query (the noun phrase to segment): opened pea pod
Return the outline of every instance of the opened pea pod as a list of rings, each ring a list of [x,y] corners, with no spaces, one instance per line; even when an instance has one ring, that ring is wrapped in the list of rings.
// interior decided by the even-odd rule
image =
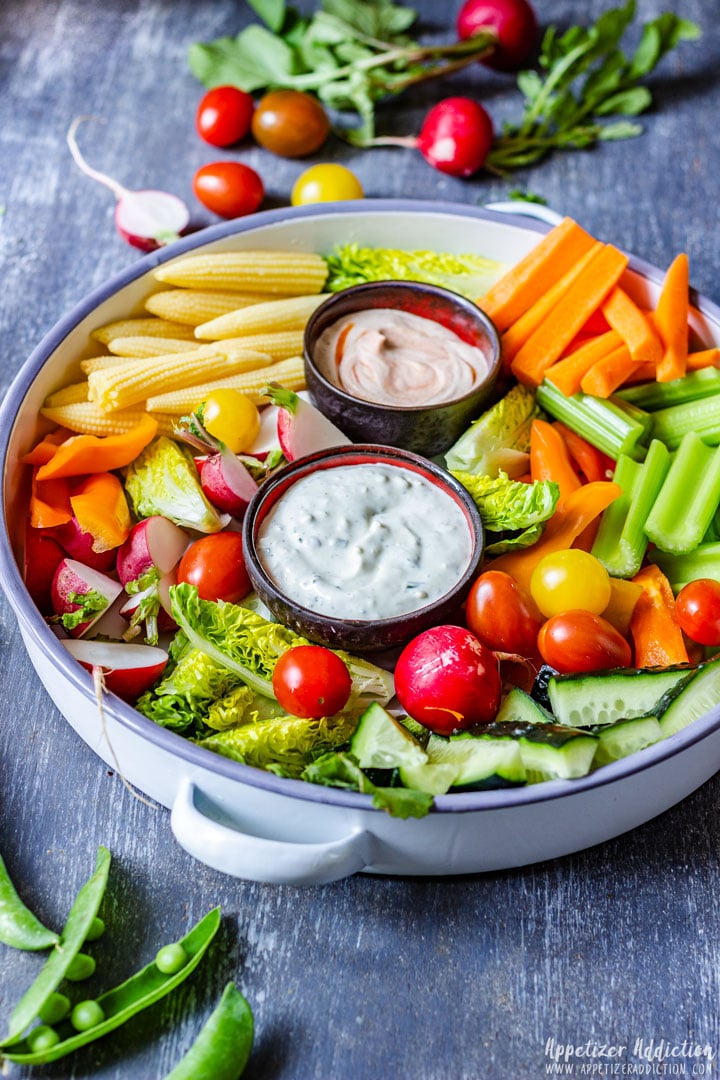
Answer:
[[[60,935],[46,927],[23,902],[18,894],[7,870],[4,860],[0,857],[0,942],[15,948],[32,951],[37,951],[51,947],[59,941]]]
[[[92,1013],[98,1022],[78,1031],[71,1019],[63,1020],[55,1027],[42,1025],[31,1030],[25,1038],[5,1041],[2,1045],[2,1054],[13,1062],[30,1065],[50,1063],[111,1032],[144,1009],[158,1001],[187,978],[203,957],[220,926],[220,908],[213,908],[177,944],[185,953],[186,963],[169,974],[164,973],[155,960],[119,985],[99,996],[93,1004]],[[84,1015],[91,1015],[90,1002],[84,1002]],[[180,956],[179,950],[175,950],[176,957]]]

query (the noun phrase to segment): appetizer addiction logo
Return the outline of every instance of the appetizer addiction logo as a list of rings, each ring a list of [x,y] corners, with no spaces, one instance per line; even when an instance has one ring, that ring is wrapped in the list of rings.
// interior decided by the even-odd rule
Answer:
[[[552,1037],[545,1042],[545,1076],[577,1076],[600,1077],[625,1076],[655,1076],[674,1077],[709,1076],[713,1074],[716,1051],[709,1045],[686,1039],[676,1044],[666,1039],[636,1037],[627,1044],[588,1040],[583,1043],[563,1043]]]

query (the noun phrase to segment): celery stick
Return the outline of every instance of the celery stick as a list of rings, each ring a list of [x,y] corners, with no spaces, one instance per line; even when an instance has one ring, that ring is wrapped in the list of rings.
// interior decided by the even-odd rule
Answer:
[[[536,401],[548,414],[562,422],[597,448],[616,460],[620,454],[624,453],[636,460],[643,460],[647,449],[642,445],[651,430],[652,418],[650,414],[632,404],[612,396],[606,400],[580,392],[568,397],[547,380],[536,389]]]
[[[720,502],[720,448],[710,447],[694,432],[689,432],[682,440],[673,458],[669,471],[645,524],[646,535],[660,550],[674,554],[689,553],[700,544],[712,520]]]
[[[603,513],[595,542],[592,548],[592,554],[601,561],[612,576],[624,578],[633,577],[640,568],[647,548],[648,540],[644,527],[648,516],[670,468],[670,454],[664,444],[657,440],[652,440],[645,461],[640,463],[623,454],[618,459],[613,479],[621,486],[623,493]]]
[[[716,445],[720,443],[720,394],[715,394],[705,398],[668,407],[650,414],[652,423],[652,437],[660,439],[672,450],[678,448],[684,435],[695,431],[707,444]]]
[[[655,550],[650,553],[649,560],[658,565],[668,579],[674,592],[677,593],[688,583],[699,578],[711,578],[720,581],[720,542],[701,544],[688,554],[675,555]]]
[[[645,410],[655,410],[701,399],[720,392],[720,369],[710,367],[690,373],[680,378],[667,382],[652,381],[631,386],[618,391],[616,396]]]

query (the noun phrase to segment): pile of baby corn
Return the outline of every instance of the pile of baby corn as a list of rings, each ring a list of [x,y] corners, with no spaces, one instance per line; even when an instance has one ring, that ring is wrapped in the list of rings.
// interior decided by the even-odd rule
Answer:
[[[98,355],[79,361],[85,379],[57,390],[47,398],[41,411],[45,417],[70,431],[96,435],[120,434],[135,426],[143,413],[150,413],[158,422],[158,434],[172,434],[176,419],[195,410],[209,393],[224,386],[240,390],[258,405],[263,403],[262,389],[271,381],[295,391],[305,388],[302,348],[304,327],[311,313],[326,297],[320,294],[329,272],[324,258],[312,253],[259,250],[191,255],[160,266],[153,275],[164,288],[146,298],[144,315],[96,327],[89,336],[98,344]]]

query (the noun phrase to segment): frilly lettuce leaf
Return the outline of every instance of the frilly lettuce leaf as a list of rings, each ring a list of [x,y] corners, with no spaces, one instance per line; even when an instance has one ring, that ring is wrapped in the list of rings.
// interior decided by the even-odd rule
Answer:
[[[187,731],[200,721],[205,721],[208,710],[216,700],[223,699],[240,684],[243,689],[247,689],[241,682],[239,675],[220,664],[197,647],[188,647],[186,642],[185,648],[173,669],[153,688],[139,698],[136,707],[141,713],[160,725],[176,731]]]
[[[407,280],[423,282],[444,287],[475,300],[482,296],[504,271],[504,264],[473,254],[451,254],[425,250],[409,251],[397,249],[362,247],[354,242],[337,247],[327,258],[329,276],[326,288],[332,293],[363,282],[383,280]]]
[[[203,493],[191,453],[172,439],[162,435],[152,441],[126,470],[125,489],[138,519],[158,514],[165,516],[180,526],[206,533],[219,532],[228,521],[227,517],[219,515]]]
[[[448,451],[444,457],[449,470],[496,477],[502,471],[513,479],[526,472],[529,464],[530,432],[532,421],[539,413],[533,391],[518,383],[502,398],[478,418]]]
[[[340,713],[334,716],[320,719],[299,718],[286,715],[248,723],[209,736],[198,741],[200,746],[246,764],[261,768],[279,767],[282,775],[300,777],[307,765],[317,756],[347,742],[355,730],[359,716]]]
[[[537,481],[530,483],[512,480],[503,472],[496,477],[453,470],[452,474],[470,493],[478,509],[484,525],[489,534],[501,534],[500,536],[488,535],[485,549],[488,554],[497,555],[509,550],[530,546],[537,541],[542,534],[546,522],[553,514],[559,498],[559,485],[554,481]]]

